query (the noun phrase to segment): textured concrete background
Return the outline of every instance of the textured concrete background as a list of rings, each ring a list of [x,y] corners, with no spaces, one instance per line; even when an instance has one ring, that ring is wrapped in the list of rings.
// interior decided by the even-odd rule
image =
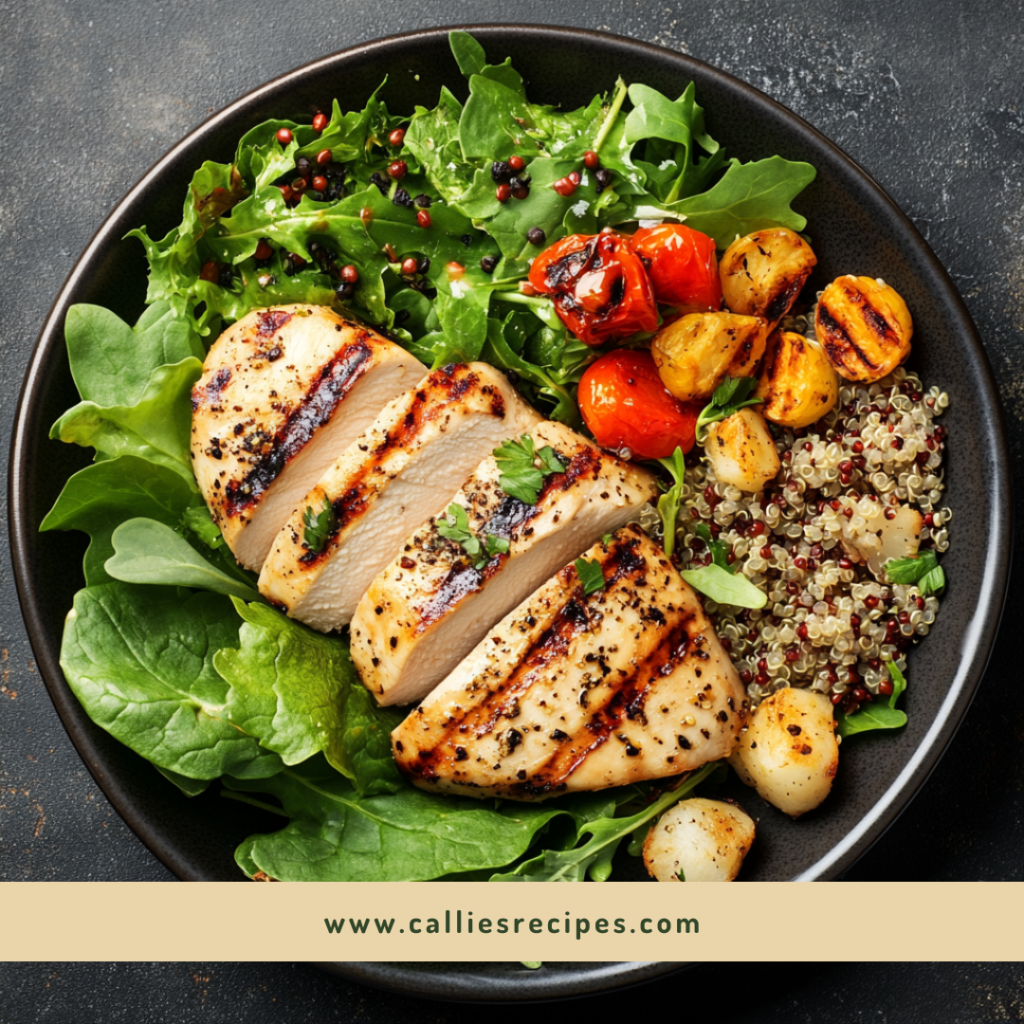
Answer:
[[[861,0],[694,0],[684,3],[596,0],[571,7],[548,3],[310,0],[301,5],[254,2],[113,4],[102,0],[39,0],[30,7],[0,0],[0,161],[3,171],[0,212],[5,274],[0,279],[0,426],[3,460],[22,374],[39,327],[68,270],[111,207],[161,153],[216,109],[273,76],[337,49],[394,32],[457,22],[525,22],[571,24],[629,35],[691,54],[745,79],[806,118],[863,165],[917,223],[962,292],[982,335],[1002,390],[1018,481],[1024,449],[1024,8],[1020,0],[908,0],[870,4]],[[107,805],[62,730],[34,665],[16,602],[5,544],[0,552],[0,878],[7,880],[158,880],[170,877]],[[1021,659],[1005,627],[985,683],[951,751],[907,813],[849,875],[853,880],[1024,880],[1024,706],[1015,698]],[[368,993],[301,966],[191,965],[120,966],[26,965],[0,968],[0,1021],[400,1020],[415,1010],[408,1000]],[[1024,1021],[1019,968],[827,966],[775,985],[771,970],[753,970],[744,1004],[717,1017],[737,1021]],[[707,970],[602,1002],[612,1012],[687,993],[686,1007],[698,1010],[728,978],[725,967]],[[474,1012],[430,1004],[416,1012],[436,1021],[467,1021]],[[1020,626],[1022,601],[1013,597],[1005,620]]]

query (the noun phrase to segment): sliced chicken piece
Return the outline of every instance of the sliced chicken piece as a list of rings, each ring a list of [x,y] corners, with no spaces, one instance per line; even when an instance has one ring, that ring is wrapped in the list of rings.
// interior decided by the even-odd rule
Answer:
[[[390,403],[365,433],[355,440],[308,494],[277,537],[260,576],[259,589],[269,600],[284,608],[289,615],[325,632],[347,624],[374,577],[389,563],[411,532],[429,518],[497,445],[532,430],[543,418],[520,398],[502,373],[483,363],[453,365],[429,374],[416,388]],[[333,512],[333,528],[323,544],[312,550],[305,539],[304,517],[307,508],[318,514],[327,504]]]
[[[398,766],[421,788],[481,797],[498,795],[521,800],[541,799],[564,792],[594,790],[675,775],[728,756],[738,741],[748,710],[743,685],[694,594],[658,546],[632,524],[619,530],[608,545],[599,542],[582,557],[600,563],[605,587],[586,596],[575,563],[566,566],[490,631],[468,656],[391,735]]]
[[[201,377],[192,390],[192,459],[199,487],[238,562],[258,572],[278,532],[299,503],[339,454],[370,424],[384,406],[422,376],[427,369],[408,352],[363,325],[346,320],[327,307],[298,304],[253,311],[225,331],[209,350]]]
[[[439,519],[449,520],[444,508],[408,538],[397,557],[374,580],[358,606],[351,624],[351,652],[362,679],[381,705],[408,703],[423,697],[458,664],[492,626],[555,571],[601,536],[635,517],[640,507],[657,492],[650,473],[610,456],[564,425],[544,420],[531,433],[537,452],[550,445],[564,464],[564,472],[547,475],[535,506],[505,493],[498,484],[501,471],[493,455],[485,459],[451,501],[465,510],[470,532],[483,544],[489,534],[509,544],[509,551],[492,556],[479,570],[460,544],[439,532]]]

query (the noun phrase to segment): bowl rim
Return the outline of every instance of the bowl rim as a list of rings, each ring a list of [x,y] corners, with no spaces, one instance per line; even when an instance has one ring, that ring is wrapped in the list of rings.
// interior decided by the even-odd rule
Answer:
[[[1013,541],[1009,451],[1003,413],[990,362],[965,304],[951,278],[916,227],[874,179],[858,163],[804,119],[748,83],[690,55],[612,33],[561,26],[482,23],[433,27],[392,35],[349,47],[299,66],[242,95],[197,125],[157,160],[112,209],[84,249],[53,302],[34,347],[22,381],[11,437],[8,482],[10,550],[19,601],[39,670],[65,730],[101,790],[136,835],[168,869],[183,881],[199,878],[188,860],[165,848],[144,815],[137,810],[118,779],[106,773],[93,741],[75,719],[76,701],[59,667],[59,653],[44,645],[44,612],[32,586],[37,525],[30,520],[32,422],[48,360],[63,343],[62,326],[71,295],[82,281],[92,261],[124,234],[118,223],[138,194],[156,182],[187,148],[253,108],[269,102],[310,72],[341,66],[353,58],[384,56],[400,43],[440,43],[455,29],[471,32],[487,45],[500,45],[501,38],[543,38],[570,46],[624,47],[676,65],[682,75],[693,77],[695,70],[756,110],[786,121],[809,147],[826,151],[875,197],[910,241],[937,285],[945,292],[955,317],[951,330],[964,344],[968,358],[976,367],[991,418],[993,471],[989,484],[991,512],[987,527],[990,540],[982,568],[978,610],[965,637],[960,663],[934,722],[902,771],[853,830],[818,861],[794,878],[795,882],[838,878],[888,830],[927,780],[965,717],[992,653],[1005,603]],[[331,969],[359,981],[403,991],[398,980],[385,981],[383,967],[375,976],[369,964],[338,964]],[[566,995],[608,989],[608,973],[592,972],[591,987],[565,985]],[[523,998],[553,998],[549,988],[519,977]],[[431,985],[403,989],[425,996]],[[470,998],[469,994],[443,995],[439,998]],[[616,985],[630,983],[627,971]]]

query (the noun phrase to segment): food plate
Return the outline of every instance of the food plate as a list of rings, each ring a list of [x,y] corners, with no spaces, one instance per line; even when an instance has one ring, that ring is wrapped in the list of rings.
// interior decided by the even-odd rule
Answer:
[[[502,26],[469,28],[493,57],[511,56],[536,100],[575,106],[612,87],[618,75],[676,96],[693,80],[709,126],[731,155],[750,160],[773,154],[814,164],[819,176],[798,201],[819,258],[812,289],[851,269],[893,283],[915,313],[915,348],[909,366],[950,395],[947,503],[953,512],[954,544],[944,564],[952,585],[943,601],[942,624],[912,655],[912,684],[904,699],[910,722],[899,735],[867,735],[847,748],[833,797],[815,814],[797,824],[765,814],[743,877],[756,880],[835,879],[881,835],[921,786],[956,731],[980,680],[996,633],[1006,586],[1011,541],[1008,459],[997,393],[977,334],[950,280],[912,224],[858,166],[804,122],[752,88],[696,60],[630,40],[568,29]],[[10,503],[13,556],[20,598],[40,669],[68,733],[109,799],[151,850],[179,877],[190,880],[241,880],[231,853],[245,835],[273,827],[258,810],[220,799],[212,792],[187,802],[139,758],[91,723],[67,686],[57,662],[63,620],[81,580],[76,568],[85,544],[82,534],[38,533],[39,524],[68,476],[87,462],[84,451],[47,441],[49,427],[76,398],[63,341],[64,314],[76,302],[98,303],[133,321],[143,307],[146,267],[141,247],[123,235],[143,222],[158,236],[180,219],[180,199],[194,169],[205,159],[228,160],[238,137],[261,120],[311,112],[337,95],[350,107],[360,107],[386,74],[386,98],[394,111],[434,102],[443,84],[457,92],[463,80],[448,48],[446,28],[377,41],[315,62],[260,88],[217,114],[166,155],[118,205],[82,256],[53,306],[26,376],[12,444]],[[607,988],[609,974],[578,964],[581,979],[563,992]],[[424,975],[421,992],[457,994],[439,975]],[[384,966],[362,965],[359,978],[390,984]],[[523,979],[523,993],[557,994],[533,976]]]

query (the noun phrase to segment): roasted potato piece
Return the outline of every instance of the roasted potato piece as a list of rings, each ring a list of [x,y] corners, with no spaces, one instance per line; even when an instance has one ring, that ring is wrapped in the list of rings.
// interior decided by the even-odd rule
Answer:
[[[724,299],[728,308],[736,313],[764,317],[771,330],[788,311],[799,294],[817,262],[811,247],[798,235],[789,229],[778,228],[758,231],[738,239],[726,250],[719,267]]]
[[[829,794],[838,766],[838,743],[834,734],[835,724],[831,702],[825,695],[808,689],[787,687],[779,690],[761,702],[733,757],[741,763],[740,778],[749,785],[753,784],[761,797],[794,818],[816,808]]]
[[[668,810],[650,830],[643,848],[644,862],[651,876],[660,881],[710,882],[734,880],[755,837],[755,823],[739,806],[703,798],[685,799]]]
[[[728,376],[737,377],[750,376],[763,354],[766,336],[765,322],[760,318],[716,311],[689,314],[663,327],[654,337],[651,350],[661,378],[667,389],[677,398],[683,401],[703,400],[710,397],[715,388]]]
[[[913,329],[912,320],[905,302],[892,287],[872,278],[846,275],[833,281],[821,294],[817,308],[815,323],[816,333],[825,353],[840,375],[849,380],[869,383],[881,379],[903,362],[910,354]]]
[[[798,333],[776,330],[768,338],[758,386],[755,395],[765,400],[760,411],[768,420],[793,429],[809,426],[834,407],[838,397],[838,376],[820,347]]]
[[[780,461],[777,449],[763,416],[748,406],[709,426],[705,443],[705,452],[713,466],[718,480],[750,493],[762,492],[767,482],[776,476],[780,468]]]

